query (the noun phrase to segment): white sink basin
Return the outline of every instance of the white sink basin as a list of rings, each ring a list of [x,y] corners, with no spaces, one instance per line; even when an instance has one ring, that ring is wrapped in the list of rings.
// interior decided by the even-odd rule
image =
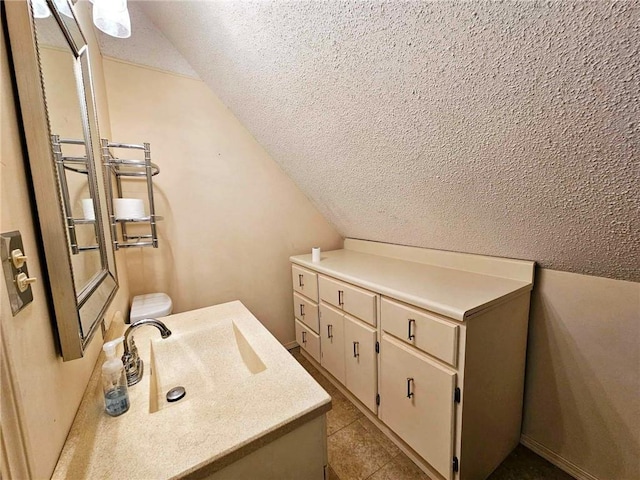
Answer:
[[[233,320],[227,320],[203,325],[200,329],[181,332],[179,326],[172,328],[173,333],[168,339],[152,339],[151,344],[151,365],[145,366],[150,370],[144,374],[150,374],[149,405],[150,414],[166,408],[206,395],[211,398],[218,397],[266,369],[265,365]],[[186,389],[186,396],[176,402],[167,402],[166,393],[171,389],[180,385]]]

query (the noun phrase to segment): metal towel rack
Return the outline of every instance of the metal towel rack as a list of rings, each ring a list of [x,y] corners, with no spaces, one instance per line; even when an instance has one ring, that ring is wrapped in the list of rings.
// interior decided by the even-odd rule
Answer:
[[[102,157],[107,175],[107,190],[109,210],[109,215],[114,241],[114,248],[144,247],[151,246],[158,249],[158,239],[156,222],[164,219],[155,213],[155,207],[152,177],[160,173],[159,167],[151,162],[150,143],[132,144],[110,142],[106,139],[101,139],[101,145]],[[116,218],[113,205],[114,198],[123,198],[123,180],[133,177],[145,178],[149,210],[149,216],[138,218]],[[113,154],[114,149],[144,151],[144,159],[119,158]],[[149,228],[148,233],[130,233],[127,227],[128,224],[148,224]],[[114,192],[113,179],[115,179],[115,197]]]
[[[76,225],[82,225],[93,224],[96,240],[98,233],[96,230],[97,227],[95,219],[79,218],[74,218],[72,207],[68,182],[65,170],[76,172],[85,175],[89,176],[89,169],[86,154],[82,156],[66,155],[63,151],[63,145],[86,145],[83,140],[62,138],[58,135],[51,135],[51,144],[58,173],[60,192],[64,208],[66,224],[71,252],[75,255],[83,251],[94,250],[98,250],[100,246],[96,243],[91,245],[79,245],[76,230]],[[88,182],[91,198],[95,198],[95,194],[91,186],[91,182]]]

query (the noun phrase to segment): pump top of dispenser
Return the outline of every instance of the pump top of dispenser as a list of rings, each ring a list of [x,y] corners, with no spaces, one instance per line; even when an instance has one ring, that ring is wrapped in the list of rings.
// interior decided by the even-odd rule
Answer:
[[[118,338],[113,340],[105,343],[103,346],[103,349],[108,360],[115,358],[117,346],[124,341],[124,337],[120,337]]]

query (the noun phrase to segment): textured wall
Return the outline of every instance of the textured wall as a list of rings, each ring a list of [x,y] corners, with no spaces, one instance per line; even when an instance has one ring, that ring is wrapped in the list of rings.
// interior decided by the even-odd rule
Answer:
[[[423,2],[385,1],[141,2],[144,11],[252,133],[344,236],[451,250],[532,259],[549,268],[640,281],[640,196],[639,192],[640,92],[640,1],[617,2]]]
[[[162,169],[154,181],[156,211],[165,218],[158,224],[159,248],[126,249],[127,271],[132,295],[154,292],[166,292],[172,298],[175,313],[240,299],[284,345],[295,341],[289,256],[309,252],[314,244],[328,250],[342,248],[342,238],[203,81],[107,59],[104,63],[113,137],[122,142],[150,142],[153,161]],[[123,182],[125,196],[137,196],[145,191],[140,182]]]

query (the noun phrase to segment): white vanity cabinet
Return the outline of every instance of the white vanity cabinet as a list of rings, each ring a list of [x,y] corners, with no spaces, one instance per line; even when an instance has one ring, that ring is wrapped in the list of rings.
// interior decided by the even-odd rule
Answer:
[[[316,366],[433,479],[450,480],[484,480],[519,443],[522,411],[528,315],[534,268],[533,262],[446,252],[347,239],[343,250],[323,252],[321,262],[313,263],[309,254],[291,257],[294,270],[294,307],[305,311],[304,317],[297,313],[296,332],[308,329],[302,351],[317,361]],[[306,313],[315,303],[303,293],[306,303],[301,302],[300,281],[307,281],[294,269],[304,269],[304,275],[315,274],[317,286],[319,355],[310,352],[311,325],[316,325]]]

